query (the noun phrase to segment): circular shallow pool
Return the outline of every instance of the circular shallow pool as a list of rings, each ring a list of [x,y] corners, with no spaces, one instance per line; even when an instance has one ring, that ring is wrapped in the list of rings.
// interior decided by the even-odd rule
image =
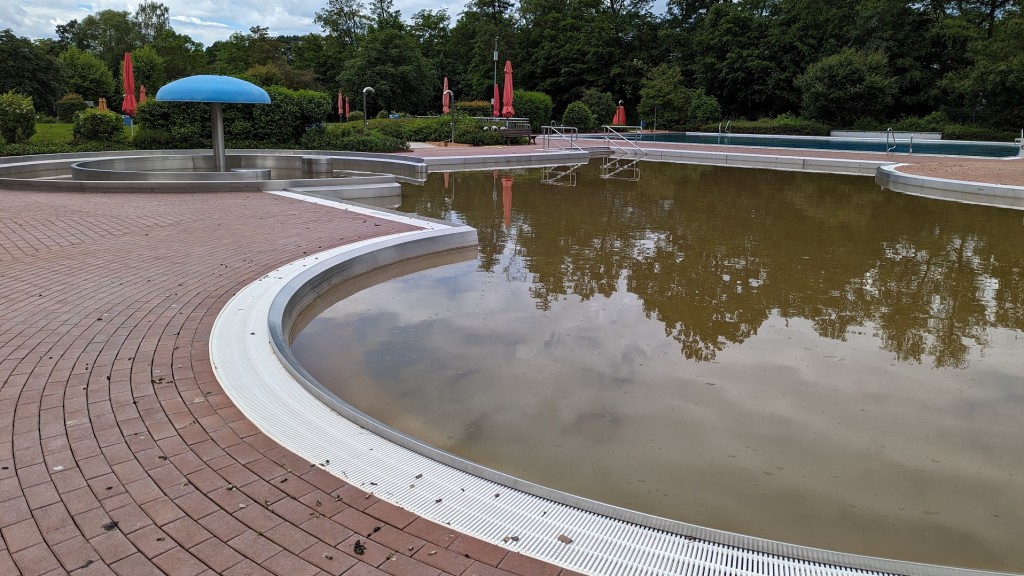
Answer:
[[[1013,571],[1024,570],[1020,528],[1024,523],[1024,455],[1018,442],[1024,423],[1024,228],[1020,212],[932,201],[880,191],[869,178],[666,164],[641,164],[637,180],[603,179],[597,162],[551,184],[552,170],[433,174],[424,186],[404,186],[401,210],[471,225],[479,230],[479,258],[392,279],[331,305],[294,336],[293,350],[305,368],[346,402],[402,432],[489,467],[583,497],[709,527],[822,548],[922,562]]]

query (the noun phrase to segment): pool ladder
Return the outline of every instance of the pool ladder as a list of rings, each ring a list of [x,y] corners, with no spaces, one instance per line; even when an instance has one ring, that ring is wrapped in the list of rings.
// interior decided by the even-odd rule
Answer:
[[[897,146],[897,141],[896,136],[891,127],[887,129],[886,136],[886,153],[893,151]],[[913,154],[913,134],[911,134],[909,140],[909,145],[908,154]]]

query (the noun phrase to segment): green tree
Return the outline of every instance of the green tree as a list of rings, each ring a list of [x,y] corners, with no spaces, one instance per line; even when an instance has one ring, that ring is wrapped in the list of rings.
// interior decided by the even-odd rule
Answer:
[[[110,71],[117,70],[119,63],[123,58],[125,52],[129,52],[142,45],[142,39],[138,28],[128,11],[104,10],[85,17],[78,26],[76,33],[86,45],[88,51],[98,57]]]
[[[371,0],[370,4],[370,8],[373,21],[373,28],[378,30],[387,28],[402,31],[405,27],[402,21],[400,11],[394,9],[393,0]]]
[[[147,0],[139,4],[132,18],[137,28],[142,42],[146,44],[152,43],[166,31],[170,29],[169,16],[169,8],[165,5],[159,2],[152,0]]]
[[[131,52],[133,73],[136,90],[141,86],[146,86],[148,94],[155,95],[156,91],[166,83],[165,61],[152,46],[145,46]],[[121,86],[123,86],[124,65],[120,66]]]
[[[366,32],[370,19],[365,15],[363,3],[359,0],[329,0],[324,8],[317,12],[314,18],[314,22],[320,25],[327,35],[336,41],[341,48],[347,48],[355,46],[357,42]]]
[[[397,110],[416,113],[424,112],[428,109],[430,100],[435,93],[434,74],[429,62],[423,57],[414,38],[397,30],[385,28],[371,31],[358,46],[352,58],[345,67],[339,78],[340,83],[348,94],[358,95],[366,85],[375,88],[371,99],[378,103],[380,109],[389,112]]]
[[[163,60],[165,81],[169,82],[181,78],[206,72],[206,56],[202,44],[195,41],[187,35],[177,33],[172,29],[168,29],[159,34],[152,46],[155,51]]]
[[[97,57],[76,47],[72,46],[62,53],[59,58],[65,74],[65,91],[81,94],[84,99],[96,102],[101,98],[110,98],[116,94],[113,74]]]
[[[658,125],[667,129],[686,129],[689,125],[689,111],[692,101],[693,91],[685,86],[681,72],[678,66],[666,63],[653,68],[643,82],[640,91],[641,98],[638,112],[642,118],[657,119]]]
[[[807,117],[840,127],[851,126],[856,120],[864,118],[878,120],[886,118],[894,98],[896,87],[895,81],[888,72],[888,61],[882,52],[869,52],[847,49],[835,55],[824,58],[808,67],[807,71],[797,79],[797,85],[803,93],[803,112]]]
[[[14,91],[30,96],[36,110],[45,111],[51,114],[55,113],[55,102],[64,91],[62,69],[57,59],[35,45],[27,38],[15,36],[10,29],[0,30],[0,62],[3,62],[3,72],[0,76],[0,93]]]

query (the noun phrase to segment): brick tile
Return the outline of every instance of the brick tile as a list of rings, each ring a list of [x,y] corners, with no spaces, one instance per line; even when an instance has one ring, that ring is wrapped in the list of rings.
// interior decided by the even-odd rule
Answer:
[[[512,573],[524,576],[558,576],[559,568],[541,561],[521,554],[516,552],[509,552],[497,567]]]
[[[382,544],[407,556],[412,556],[427,543],[390,525],[385,525],[377,532],[372,534],[371,539]]]
[[[319,541],[316,538],[305,531],[289,523],[281,523],[263,534],[268,538],[281,546],[285,549],[297,554],[305,550]]]
[[[388,574],[395,576],[440,576],[441,570],[430,566],[414,559],[399,554],[393,556],[377,567]],[[459,573],[453,571],[449,573]]]
[[[149,516],[137,505],[133,503],[108,512],[109,517],[118,522],[117,529],[126,534],[128,534],[153,523]]]
[[[206,566],[184,549],[176,547],[154,558],[152,562],[156,565],[169,576],[196,576],[206,570]]]
[[[403,528],[417,518],[416,515],[406,510],[387,502],[379,501],[365,510],[365,513],[399,528]]]
[[[90,543],[100,556],[105,563],[112,564],[126,558],[131,556],[137,552],[135,545],[130,542],[124,534],[117,530],[113,530],[88,539]]]
[[[262,563],[262,567],[279,576],[312,576],[320,572],[319,568],[289,551],[283,551],[268,560]]]
[[[478,539],[467,535],[461,535],[447,548],[450,550],[459,554],[466,555],[471,558],[496,567],[504,558],[509,551],[499,546]]]
[[[337,549],[317,541],[314,545],[304,550],[300,555],[305,560],[315,565],[327,573],[335,575],[340,575],[358,562],[348,555],[342,553]]]
[[[80,536],[78,536],[50,548],[66,571],[72,571],[92,563],[101,561],[100,556],[89,542]]]
[[[225,572],[225,576],[275,576],[271,573],[250,560],[246,559]]]
[[[168,535],[158,527],[152,525],[141,529],[127,536],[137,549],[147,557],[152,558],[177,546],[177,543]]]
[[[387,576],[387,574],[372,566],[365,564],[357,563],[347,571],[343,573],[343,576]]]
[[[55,503],[60,502],[61,498],[57,491],[51,483],[43,483],[24,489],[24,496],[31,510],[44,507]]]
[[[361,562],[365,562],[373,566],[378,566],[386,560],[388,556],[396,552],[363,536],[355,534],[336,546],[342,552]],[[365,548],[363,554],[357,554],[355,551],[355,545],[357,541],[362,543]]]
[[[49,571],[59,569],[60,565],[57,559],[48,546],[41,542],[33,546],[10,554],[23,576],[33,576],[45,574]]]
[[[253,504],[233,512],[234,517],[255,531],[260,532],[265,532],[282,522],[281,518],[276,515],[271,511],[257,504]]]
[[[228,545],[256,563],[261,563],[283,550],[280,546],[255,532],[250,530],[228,541]]]
[[[315,490],[298,499],[311,510],[329,517],[338,514],[349,506],[320,490]]]
[[[353,531],[331,519],[323,517],[313,517],[301,525],[302,529],[330,545],[336,545],[353,534]]]
[[[33,511],[33,517],[38,528],[46,540],[51,546],[64,541],[79,534],[78,530],[70,514],[62,503],[56,503]]]
[[[162,527],[163,530],[184,548],[190,548],[204,541],[213,535],[201,525],[191,518],[183,517]]]
[[[462,535],[446,526],[422,518],[418,518],[405,527],[405,531],[417,537],[442,547],[447,547]]]
[[[75,515],[87,511],[99,508],[100,504],[90,488],[87,487],[78,489],[62,495],[62,499],[70,514]]]
[[[346,484],[334,493],[342,498],[342,501],[348,505],[361,511],[365,510],[379,501],[379,498],[350,484]]]
[[[358,534],[368,537],[372,533],[374,528],[381,528],[383,525],[380,521],[352,508],[349,508],[332,517],[333,520]]]
[[[222,573],[243,560],[243,556],[220,540],[211,538],[189,549],[189,552],[208,566],[218,573]]]
[[[141,505],[141,507],[150,518],[156,525],[161,526],[185,516],[185,514],[178,506],[176,502],[166,497],[161,497]]]
[[[199,520],[199,523],[215,536],[223,541],[227,541],[247,531],[247,527],[225,511],[218,511]]]
[[[165,576],[163,572],[152,563],[151,561],[140,554],[134,554],[111,565],[111,567],[118,576]]]
[[[520,576],[510,572],[485,564],[478,562],[474,562],[464,573],[465,576]]]
[[[43,538],[34,520],[28,519],[6,527],[0,530],[8,551],[12,554],[21,550],[43,543]]]
[[[180,507],[183,512],[194,519],[199,519],[221,508],[204,495],[198,492],[191,493],[175,499],[175,504]]]
[[[473,564],[473,560],[462,555],[443,548],[439,548],[432,545],[427,545],[416,553],[413,558],[419,561],[449,573],[454,574],[461,574]]]

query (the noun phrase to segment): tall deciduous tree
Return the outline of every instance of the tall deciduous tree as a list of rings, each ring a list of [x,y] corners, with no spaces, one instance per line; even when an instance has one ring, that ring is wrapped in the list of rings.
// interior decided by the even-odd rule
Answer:
[[[169,16],[169,8],[165,5],[159,2],[151,0],[140,3],[132,17],[137,27],[142,43],[153,43],[161,34],[170,29]]]
[[[364,87],[369,86],[374,89],[373,100],[385,111],[398,111],[418,113],[427,111],[431,97],[434,93],[434,75],[431,65],[421,53],[414,39],[408,35],[393,29],[372,30],[357,49],[353,57],[346,65],[339,79],[346,92],[353,95],[359,95]]]
[[[96,101],[100,98],[112,98],[115,94],[115,87],[114,76],[101,60],[92,54],[81,50],[73,46],[61,54],[59,59],[64,69],[66,81],[65,86],[66,91],[82,95],[84,99]]]
[[[62,68],[56,58],[50,55],[43,49],[35,46],[29,38],[15,36],[11,29],[0,30],[0,60],[3,64],[3,72],[0,76],[0,93],[14,91],[31,97],[36,111],[55,114],[55,102],[62,94]]]
[[[803,91],[803,112],[807,117],[825,122],[837,127],[848,127],[861,118],[880,120],[886,118],[895,95],[896,83],[889,73],[887,59],[882,52],[868,52],[846,49],[835,55],[826,57],[808,67],[807,71],[797,79],[797,86]]]
[[[96,56],[112,71],[118,69],[118,64],[123,58],[125,52],[129,52],[142,45],[142,40],[138,28],[127,11],[104,10],[95,14],[89,15],[82,20],[77,28],[77,33],[86,44],[87,50]]]

